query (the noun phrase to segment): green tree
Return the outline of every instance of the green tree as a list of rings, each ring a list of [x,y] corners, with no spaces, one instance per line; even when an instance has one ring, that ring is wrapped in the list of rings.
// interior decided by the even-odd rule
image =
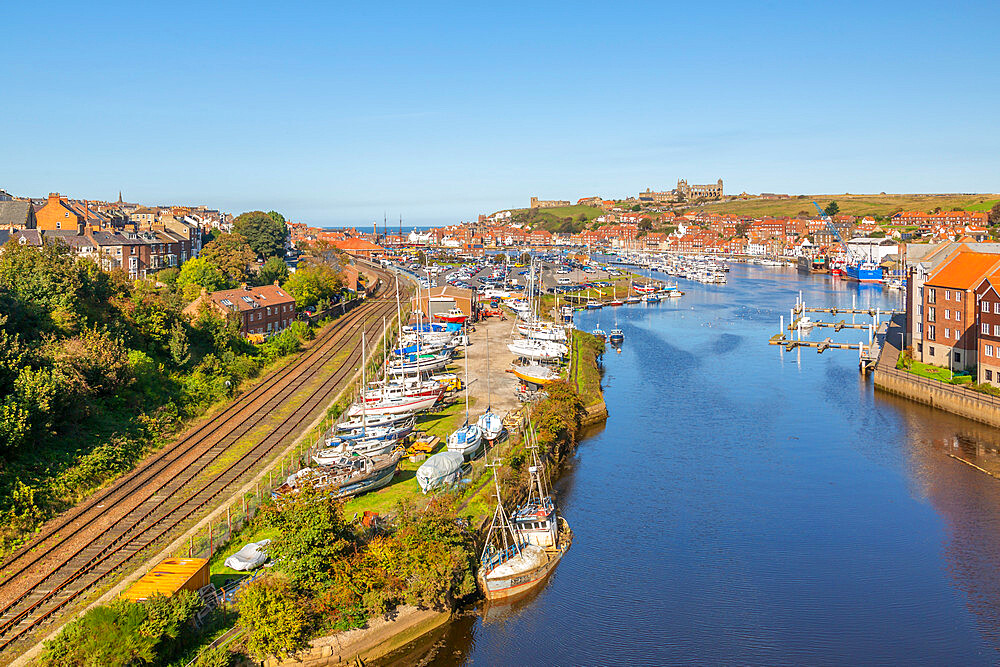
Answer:
[[[295,298],[297,307],[302,308],[314,306],[331,299],[340,292],[344,285],[342,275],[327,264],[310,262],[300,263],[295,273],[291,274],[283,287]]]
[[[263,285],[273,284],[276,280],[280,284],[285,282],[289,276],[289,272],[287,264],[281,259],[277,257],[269,257],[262,267],[259,274],[259,282]]]
[[[288,583],[273,576],[266,576],[242,588],[237,601],[241,625],[245,631],[246,645],[250,654],[262,660],[270,655],[285,655],[305,647],[308,642],[309,617],[303,604],[295,595]]]
[[[631,211],[636,212],[640,211],[641,209],[641,205],[637,204],[636,204],[631,207]]]
[[[988,216],[988,223],[991,225],[1000,225],[1000,202],[997,202],[990,210]]]
[[[521,264],[527,265],[531,263],[531,256],[529,253],[525,252],[520,255],[519,262]]]
[[[334,562],[346,554],[351,546],[351,535],[342,515],[342,505],[329,494],[306,487],[297,494],[284,498],[278,503],[265,508],[264,523],[276,529],[278,534],[268,547],[269,554],[284,572],[288,574],[296,587],[302,589],[319,589],[330,580]]]
[[[208,244],[202,249],[200,257],[217,267],[227,277],[229,284],[238,284],[247,280],[248,266],[255,262],[256,256],[244,237],[237,232],[227,234],[223,234]]]
[[[233,231],[244,238],[257,257],[265,258],[284,255],[285,240],[288,233],[284,218],[281,214],[273,211],[266,213],[259,211],[250,211],[240,215],[234,220]]]
[[[190,300],[196,297],[202,288],[210,292],[221,290],[231,286],[227,278],[217,266],[202,257],[190,259],[183,264],[175,284],[181,289],[185,299]]]
[[[648,218],[643,218],[638,224],[638,229],[648,231],[653,228],[653,223],[652,219]]]
[[[179,270],[176,268],[168,268],[160,270],[156,274],[156,281],[163,284],[172,289],[176,284],[179,274]]]
[[[840,208],[836,201],[832,201],[824,208],[824,213],[828,216],[832,218],[840,212]]]
[[[184,366],[190,358],[188,338],[184,327],[179,321],[175,321],[171,329],[171,333],[169,343],[170,354],[173,361],[177,366]]]

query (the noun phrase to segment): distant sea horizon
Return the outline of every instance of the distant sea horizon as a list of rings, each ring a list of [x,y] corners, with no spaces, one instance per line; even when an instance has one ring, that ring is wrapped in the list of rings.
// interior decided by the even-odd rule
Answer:
[[[440,226],[446,226],[448,223],[426,223],[422,224],[417,224],[403,225],[401,228],[397,225],[388,225],[385,227],[379,224],[377,230],[379,234],[398,235],[400,228],[404,236],[415,230],[424,230]],[[371,225],[367,226],[325,226],[320,229],[327,231],[339,231],[355,229],[359,232],[368,232],[372,231]]]

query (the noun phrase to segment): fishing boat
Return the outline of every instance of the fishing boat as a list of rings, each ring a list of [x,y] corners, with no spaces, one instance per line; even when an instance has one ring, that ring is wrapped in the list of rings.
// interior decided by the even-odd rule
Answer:
[[[497,497],[497,505],[481,556],[477,579],[487,600],[492,601],[504,600],[509,601],[536,588],[549,576],[569,547],[571,536],[568,523],[556,513],[554,499],[544,492],[538,465],[529,467],[532,487],[529,501],[517,509],[512,518],[507,516],[503,503],[496,473],[494,477]]]
[[[608,336],[609,342],[613,345],[617,345],[623,343],[624,339],[624,334],[622,330],[617,328],[611,330]]]
[[[429,457],[418,469],[416,473],[416,478],[421,491],[425,494],[432,490],[446,486],[456,482],[462,478],[464,462],[464,457],[461,453],[449,451],[443,451]]]
[[[444,322],[455,323],[464,323],[468,320],[468,316],[459,308],[453,308],[444,313],[437,313],[434,317]]]
[[[350,497],[381,488],[390,483],[397,470],[400,454],[397,452],[386,455],[370,456],[345,456],[329,464],[310,468],[304,468],[289,476],[281,486],[276,490],[275,495],[279,497],[297,493],[305,484],[310,484],[316,489],[330,494],[337,498]]]
[[[613,300],[609,302],[609,306],[617,307],[618,306],[622,306],[625,302],[617,298],[617,285],[615,285],[614,290]]]

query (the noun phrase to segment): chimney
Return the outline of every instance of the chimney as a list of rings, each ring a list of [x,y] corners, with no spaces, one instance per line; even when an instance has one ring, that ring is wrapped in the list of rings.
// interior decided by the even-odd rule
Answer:
[[[60,193],[50,192],[48,196],[48,204],[58,204],[61,198]]]

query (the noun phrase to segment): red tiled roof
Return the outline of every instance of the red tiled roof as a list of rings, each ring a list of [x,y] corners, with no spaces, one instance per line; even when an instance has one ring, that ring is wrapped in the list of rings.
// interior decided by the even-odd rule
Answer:
[[[960,249],[942,263],[926,280],[926,284],[936,286],[964,289],[970,289],[979,284],[984,276],[993,272],[1000,266],[1000,254],[974,252],[964,251]]]

